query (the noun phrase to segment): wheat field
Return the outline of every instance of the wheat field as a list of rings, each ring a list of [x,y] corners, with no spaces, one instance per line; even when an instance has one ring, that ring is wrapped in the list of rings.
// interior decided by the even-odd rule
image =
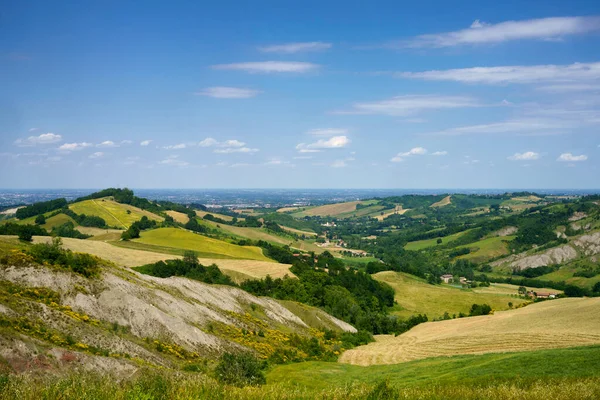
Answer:
[[[473,354],[498,353],[572,347],[600,344],[600,298],[566,298],[541,302],[519,309],[500,312],[492,315],[424,323],[397,337],[390,335],[380,335],[376,337],[376,342],[347,351],[340,358],[340,362],[362,366],[382,364],[394,364],[433,357]]]

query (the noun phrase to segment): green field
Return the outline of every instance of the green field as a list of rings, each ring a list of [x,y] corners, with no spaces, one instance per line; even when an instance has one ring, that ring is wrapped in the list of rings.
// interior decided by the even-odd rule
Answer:
[[[472,249],[470,254],[458,257],[460,258],[467,259],[474,262],[483,262],[502,255],[508,254],[507,242],[513,240],[516,236],[505,236],[503,237],[499,236],[497,237],[492,237],[468,244],[467,245],[457,246],[457,249],[466,248]]]
[[[440,238],[435,238],[416,241],[407,243],[404,247],[407,250],[411,250],[416,251],[431,247],[437,246],[437,240]],[[467,230],[460,232],[447,236],[441,237],[443,245],[447,244],[459,238],[469,231]]]
[[[182,229],[174,228],[161,228],[153,230],[145,231],[141,233],[141,237],[132,241],[134,243],[146,244],[146,245],[183,250],[192,250],[198,252],[201,257],[212,258],[226,257],[224,258],[256,260],[269,261],[271,260],[264,256],[261,248],[250,246],[240,246],[229,243],[190,232]]]
[[[404,273],[390,271],[386,271],[372,275],[379,281],[387,283],[395,290],[395,299],[398,304],[395,307],[393,313],[402,317],[407,317],[417,314],[426,314],[431,319],[439,317],[448,312],[451,316],[461,312],[468,314],[472,304],[488,303],[494,310],[504,310],[509,309],[508,303],[512,302],[514,306],[526,302],[526,300],[507,294],[506,287],[499,287],[496,292],[493,285],[484,292],[479,292],[474,289],[463,289],[445,284],[439,285],[431,285],[423,279]],[[516,286],[513,294],[518,295]]]
[[[149,212],[129,205],[118,203],[108,198],[103,199],[95,199],[83,201],[69,205],[69,208],[78,214],[94,215],[103,218],[109,226],[125,229],[129,227],[134,222],[140,220],[142,216],[146,216],[150,219],[160,221],[164,218]]]
[[[322,390],[327,388],[346,385],[355,382],[371,383],[388,380],[391,384],[401,386],[415,386],[455,384],[474,385],[497,384],[502,381],[562,378],[571,378],[598,377],[600,373],[600,346],[590,346],[566,349],[466,356],[442,357],[396,364],[364,367],[346,364],[322,362],[307,362],[278,366],[269,372],[267,379],[269,384],[278,384]],[[481,399],[488,398],[484,395]]]

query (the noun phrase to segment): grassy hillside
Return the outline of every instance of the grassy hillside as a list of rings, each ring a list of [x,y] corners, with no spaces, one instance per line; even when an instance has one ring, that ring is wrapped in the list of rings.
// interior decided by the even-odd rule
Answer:
[[[515,236],[510,236],[500,236],[488,238],[466,245],[458,246],[457,249],[464,248],[468,248],[472,251],[470,253],[459,257],[475,262],[482,262],[499,256],[508,254],[508,243],[515,238]]]
[[[185,214],[177,211],[169,210],[170,211],[166,211],[166,214],[172,217],[175,221],[180,223],[185,224],[189,221],[189,217]]]
[[[386,335],[377,336],[376,342],[345,352],[340,359],[341,362],[359,365],[392,364],[432,357],[471,354],[496,353],[582,346],[596,344],[600,344],[600,298],[565,298],[537,303],[518,309],[499,312],[492,315],[424,323],[397,337]]]
[[[198,253],[199,257],[210,258],[216,256],[220,256],[224,258],[270,261],[271,260],[264,256],[261,249],[257,247],[236,245],[190,232],[182,229],[172,228],[162,228],[153,230],[142,232],[140,238],[132,242],[161,247],[185,250],[192,250]]]
[[[447,196],[441,200],[437,202],[432,204],[430,207],[442,207],[451,204],[451,196]]]
[[[438,239],[442,239],[442,244],[448,244],[455,240],[459,238],[468,232],[467,230],[439,238],[426,239],[417,241],[409,242],[403,247],[407,250],[421,250],[430,247],[438,246],[437,241]]]
[[[357,204],[367,205],[371,205],[377,202],[377,200],[369,200],[367,201],[355,201],[339,203],[329,204],[312,208],[308,208],[303,210],[299,212],[295,212],[292,214],[294,217],[317,216],[339,216],[343,214],[353,213],[351,212],[357,211]]]
[[[572,378],[597,377],[600,372],[600,346],[591,346],[566,349],[541,350],[528,352],[442,357],[408,362],[397,365],[375,365],[367,367],[339,363],[311,362],[278,366],[268,373],[268,383],[284,385],[292,387],[303,387],[319,390],[346,385],[355,382],[369,383],[388,380],[393,385],[413,387],[429,386],[433,383],[439,387],[461,384],[469,386],[493,385],[500,381],[529,380],[542,379],[547,382],[553,378]],[[500,388],[496,389],[492,386],[491,391],[477,398],[486,399],[493,393],[500,393]],[[514,398],[521,398],[516,390]],[[412,398],[420,398],[417,391]],[[512,398],[510,397],[493,397],[497,398]],[[434,397],[440,399],[446,397]]]
[[[109,226],[112,226],[125,229],[129,227],[134,222],[138,220],[143,216],[147,216],[151,220],[161,221],[164,219],[157,215],[130,205],[118,203],[108,198],[86,200],[69,205],[69,208],[78,214],[83,214],[97,216],[103,218]]]
[[[440,285],[431,285],[423,279],[404,273],[389,271],[385,271],[373,275],[375,279],[388,284],[396,291],[395,299],[398,304],[395,307],[394,314],[405,317],[417,314],[427,314],[430,319],[441,317],[446,311],[451,315],[461,313],[468,314],[472,304],[488,303],[494,310],[505,310],[509,308],[508,303],[512,302],[514,306],[525,303],[525,300],[507,294],[504,286],[496,292],[493,284],[486,292],[478,292],[471,289],[463,289],[444,284]],[[517,286],[511,294],[518,295]]]

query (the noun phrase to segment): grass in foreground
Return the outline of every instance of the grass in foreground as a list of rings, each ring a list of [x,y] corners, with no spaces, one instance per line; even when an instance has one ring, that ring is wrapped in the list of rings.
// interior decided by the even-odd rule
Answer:
[[[213,258],[219,258],[219,256],[224,256],[228,258],[267,261],[272,261],[263,254],[261,248],[250,246],[240,246],[229,243],[197,234],[182,229],[174,228],[160,228],[142,232],[140,238],[131,242],[136,243],[140,243],[149,245],[182,250],[190,250],[198,252],[200,257]]]
[[[600,397],[600,347],[590,347],[556,351],[544,351],[503,355],[459,357],[429,360],[392,366],[370,367],[359,367],[323,362],[307,362],[276,367],[268,374],[266,386],[238,388],[221,384],[209,377],[195,373],[175,373],[167,370],[155,371],[141,370],[131,379],[120,379],[96,373],[77,373],[66,376],[38,376],[34,375],[12,376],[0,375],[0,400],[24,399],[86,399],[109,400],[134,399],[180,399],[265,400],[322,399],[337,400],[448,399],[537,400],[541,399],[570,400],[596,399]]]
[[[338,387],[352,383],[370,383],[387,379],[391,384],[406,387],[429,387],[433,382],[441,387],[455,385],[493,387],[505,382],[521,379],[527,381],[541,379],[548,384],[554,380],[568,379],[598,378],[600,374],[600,346],[590,346],[565,349],[543,350],[527,352],[447,357],[442,357],[397,364],[364,367],[346,364],[321,362],[309,362],[278,366],[269,372],[267,376],[268,383],[321,390],[331,387]]]

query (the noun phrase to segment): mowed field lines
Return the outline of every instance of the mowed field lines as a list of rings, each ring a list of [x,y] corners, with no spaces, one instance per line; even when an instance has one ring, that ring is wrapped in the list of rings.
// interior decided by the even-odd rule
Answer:
[[[515,306],[526,302],[526,300],[506,294],[506,286],[501,286],[496,290],[494,285],[481,292],[469,289],[463,289],[447,285],[431,285],[424,280],[408,274],[390,271],[386,271],[372,275],[377,280],[389,284],[395,291],[395,299],[397,303],[394,310],[394,314],[403,317],[419,314],[425,314],[431,319],[441,317],[446,311],[451,315],[461,313],[468,314],[472,304],[488,303],[494,310],[504,310],[509,309],[509,301]],[[512,293],[516,295],[519,288],[515,286]]]
[[[314,216],[339,216],[342,214],[350,213],[356,211],[356,207],[358,204],[367,205],[371,205],[377,202],[377,200],[369,200],[367,201],[355,201],[339,203],[329,204],[312,208],[308,208],[300,212],[298,212],[291,214],[295,217]]]
[[[163,218],[155,214],[129,205],[118,203],[108,198],[96,199],[82,201],[69,205],[69,208],[78,214],[83,214],[97,216],[103,218],[109,226],[126,229],[134,222],[141,219],[142,216],[147,216],[150,220],[162,221]]]
[[[198,252],[200,257],[211,258],[209,257],[222,258],[241,259],[267,261],[273,261],[264,256],[261,248],[250,246],[241,246],[229,243],[197,234],[182,229],[174,228],[161,228],[142,232],[140,238],[132,241],[135,243],[139,243],[168,248],[173,248],[183,250],[190,250]]]
[[[376,337],[376,342],[347,351],[340,358],[340,362],[358,365],[393,364],[433,357],[476,354],[511,352],[573,347],[600,344],[600,298],[565,298],[537,303],[520,309],[504,311],[491,315],[424,323],[397,337],[390,335],[380,335]]]

